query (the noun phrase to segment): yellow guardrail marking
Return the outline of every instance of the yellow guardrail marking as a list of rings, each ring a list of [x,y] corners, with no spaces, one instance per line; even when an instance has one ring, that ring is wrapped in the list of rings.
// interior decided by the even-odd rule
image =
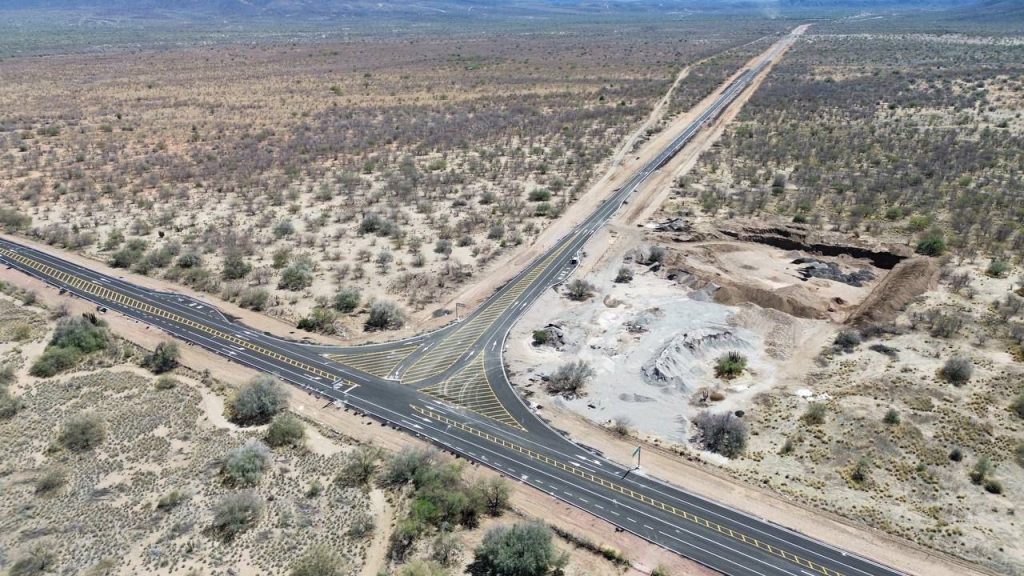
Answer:
[[[420,390],[423,393],[439,399],[447,401],[490,419],[517,429],[527,431],[507,410],[497,397],[487,377],[484,365],[484,354],[480,354],[470,365],[443,382]]]
[[[529,287],[539,276],[546,272],[553,262],[567,250],[571,242],[566,242],[563,247],[546,258],[523,277],[519,278],[509,290],[496,300],[489,304],[487,308],[465,324],[461,326],[434,349],[417,360],[403,375],[403,381],[415,382],[435,376],[452,367],[455,363],[477,340]]]
[[[17,253],[0,247],[0,255],[23,264],[58,281],[97,297],[117,302],[125,306],[167,319],[176,323],[194,328],[220,339],[283,362],[317,376],[334,380],[335,376],[319,368],[293,359],[238,337],[153,306],[102,286],[96,283],[76,277]],[[343,383],[352,386],[351,382],[343,381]]]
[[[420,414],[525,455],[532,459],[569,473],[639,501],[656,507],[695,524],[715,530],[731,538],[812,570],[824,576],[845,576],[839,572],[800,557],[719,524],[659,501],[581,469],[488,433],[464,424],[427,409],[413,405],[411,409]]]

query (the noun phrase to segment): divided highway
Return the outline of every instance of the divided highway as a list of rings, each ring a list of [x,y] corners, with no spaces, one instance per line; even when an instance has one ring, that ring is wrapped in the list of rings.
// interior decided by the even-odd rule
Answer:
[[[778,54],[778,49],[757,66],[742,73],[669,146],[599,206],[597,210],[464,319],[443,329],[398,342],[356,347],[318,346],[282,339],[238,323],[207,303],[179,294],[149,290],[14,242],[0,239],[0,261],[71,294],[147,324],[241,364],[276,375],[311,392],[418,436],[461,456],[490,467],[626,530],[725,574],[737,576],[896,576],[898,571],[846,553],[806,536],[707,500],[606,459],[597,451],[576,443],[548,427],[521,400],[507,381],[501,358],[504,339],[512,325],[541,294],[570,275],[586,242],[652,174],[665,165],[705,126],[713,121],[740,95]]]

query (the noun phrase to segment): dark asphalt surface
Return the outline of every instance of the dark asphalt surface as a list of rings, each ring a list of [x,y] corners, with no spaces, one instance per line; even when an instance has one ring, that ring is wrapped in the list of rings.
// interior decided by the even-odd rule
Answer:
[[[512,325],[541,293],[568,278],[586,242],[645,180],[678,153],[698,131],[715,118],[746,88],[766,64],[747,71],[660,154],[613,194],[589,217],[466,318],[443,329],[400,342],[348,348],[311,345],[275,337],[229,319],[210,304],[175,293],[153,291],[0,238],[0,261],[50,284],[251,368],[271,373],[314,394],[422,438],[474,462],[486,465],[626,530],[723,573],[736,576],[761,575],[818,576],[895,576],[899,571],[847,553],[803,535],[702,498],[614,462],[552,430],[525,405],[507,381],[501,357],[504,339]],[[520,427],[508,426],[474,411],[470,403],[458,405],[421,392],[452,377],[479,359],[494,396]],[[360,354],[412,345],[419,346],[386,378],[348,367],[325,356],[331,354]]]

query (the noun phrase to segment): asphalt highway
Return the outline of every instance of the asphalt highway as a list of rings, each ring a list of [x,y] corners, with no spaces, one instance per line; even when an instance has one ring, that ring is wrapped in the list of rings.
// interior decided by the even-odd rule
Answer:
[[[427,440],[455,454],[494,469],[617,526],[725,574],[736,576],[894,576],[899,572],[772,523],[709,501],[616,462],[552,429],[523,402],[508,383],[501,356],[507,331],[544,291],[568,279],[588,240],[652,174],[665,165],[704,127],[715,120],[778,54],[774,52],[761,64],[744,72],[660,154],[603,202],[597,210],[466,317],[442,329],[397,342],[355,347],[318,346],[277,337],[251,328],[228,317],[208,303],[176,293],[153,291],[14,242],[0,239],[0,261],[78,297],[242,364],[277,376],[316,395]]]

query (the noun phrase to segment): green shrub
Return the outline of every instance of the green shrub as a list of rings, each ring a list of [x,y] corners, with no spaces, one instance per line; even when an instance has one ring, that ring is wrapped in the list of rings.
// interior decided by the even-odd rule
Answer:
[[[993,466],[988,456],[982,456],[977,461],[969,474],[971,482],[978,485],[982,485],[987,480],[989,475],[993,471]]]
[[[340,484],[352,487],[362,487],[367,485],[377,471],[382,452],[378,448],[370,446],[360,446],[345,456],[343,466],[334,480]]]
[[[374,302],[371,306],[368,318],[365,323],[365,329],[370,331],[381,330],[392,330],[400,328],[404,325],[406,319],[405,314],[394,302],[385,300],[380,300]]]
[[[551,337],[550,333],[546,330],[534,330],[533,333],[533,346],[541,346],[546,344],[550,341]]]
[[[92,315],[81,315],[83,316],[61,318],[58,322],[49,346],[63,348],[72,348],[83,354],[87,354],[105,349],[110,345],[111,339],[106,323]]]
[[[343,576],[349,573],[350,568],[345,558],[326,545],[314,545],[294,563],[290,572],[291,576]]]
[[[67,480],[67,473],[63,468],[56,466],[52,466],[41,471],[40,475],[35,479],[34,486],[35,493],[39,495],[44,495],[53,493],[66,484]]]
[[[536,202],[545,202],[551,200],[551,195],[550,191],[542,188],[538,188],[531,191],[528,196],[529,201]]]
[[[629,267],[625,266],[621,266],[618,271],[616,276],[614,280],[615,283],[628,283],[632,281],[634,277],[634,273]]]
[[[226,253],[223,263],[221,275],[225,280],[239,280],[244,278],[252,271],[252,265],[245,261],[243,256],[239,251],[231,250]]]
[[[234,486],[252,486],[258,483],[270,463],[269,450],[266,445],[258,441],[252,440],[246,444],[229,452],[224,459],[221,470],[226,484]]]
[[[479,546],[474,550],[474,560],[468,569],[468,573],[495,576],[509,575],[524,576],[545,576],[554,570],[558,570],[565,566],[567,559],[565,555],[558,553],[552,540],[552,532],[546,527],[537,523],[518,523],[510,527],[501,525],[488,530]]]
[[[29,227],[32,221],[31,217],[23,214],[16,210],[11,208],[0,208],[0,225],[6,232],[13,233]]]
[[[170,371],[177,367],[180,353],[177,343],[173,342],[162,342],[157,345],[155,349],[143,359],[142,366],[148,369],[155,374],[162,374]]]
[[[305,435],[304,426],[300,420],[291,414],[285,413],[277,416],[272,422],[268,428],[266,436],[266,443],[273,448],[286,446],[297,447],[301,445]]]
[[[74,452],[81,452],[90,450],[102,443],[106,435],[106,425],[98,415],[91,413],[80,413],[68,419],[64,424],[58,436],[58,442],[65,448]]]
[[[733,459],[742,454],[746,447],[748,432],[747,426],[742,420],[730,412],[712,413],[706,411],[700,413],[694,418],[693,422],[699,432],[700,442],[705,449]]]
[[[155,509],[159,511],[168,511],[178,506],[188,498],[188,493],[177,489],[175,489],[160,498],[155,505]]]
[[[18,397],[12,395],[9,391],[6,386],[0,386],[0,420],[13,418],[24,406],[24,402]]]
[[[278,284],[278,288],[293,291],[298,291],[307,288],[312,285],[313,279],[313,266],[311,261],[305,258],[300,258],[282,271]]]
[[[213,507],[213,518],[211,530],[223,539],[229,541],[255,524],[262,513],[263,505],[259,497],[251,491],[230,493],[222,497]]]
[[[550,393],[562,395],[568,398],[573,398],[581,395],[583,389],[595,373],[588,362],[578,360],[561,365],[548,379],[547,388]]]
[[[162,375],[156,380],[155,387],[158,390],[169,390],[174,388],[178,385],[178,381],[173,377],[169,375]]]
[[[806,412],[805,412],[801,419],[808,425],[820,425],[824,423],[827,411],[826,406],[820,403],[812,403],[808,405]]]
[[[434,562],[430,562],[422,560],[412,560],[409,564],[405,565],[399,573],[400,576],[446,576],[447,572],[444,567]]]
[[[72,368],[80,361],[82,355],[77,350],[70,348],[48,347],[43,353],[33,364],[29,371],[31,375],[42,378],[47,378]]]
[[[343,313],[351,313],[360,305],[361,299],[360,291],[356,288],[352,287],[344,287],[335,296],[333,303],[333,307],[337,310]]]
[[[1003,278],[1009,269],[1009,265],[1005,261],[998,259],[993,259],[990,263],[986,270],[986,275],[996,278]]]
[[[261,311],[265,309],[270,299],[270,294],[267,290],[260,288],[247,288],[240,293],[239,298],[239,306],[256,311]]]
[[[988,492],[992,494],[1002,494],[1003,490],[1002,484],[999,480],[993,479],[987,479],[984,484],[984,489]]]
[[[593,285],[588,282],[581,279],[574,279],[568,283],[566,287],[567,291],[566,292],[568,299],[575,301],[585,301],[593,295],[595,288]]]
[[[9,576],[37,576],[51,571],[56,568],[57,558],[53,552],[41,545],[37,545],[28,555],[18,559],[11,566],[8,573]]]
[[[923,255],[936,257],[942,255],[946,250],[946,242],[944,236],[940,230],[934,229],[924,235],[918,243],[916,248],[916,252]]]
[[[229,419],[234,423],[244,426],[259,425],[267,423],[277,414],[287,408],[287,394],[282,385],[273,377],[266,375],[259,375],[239,390],[228,404]]]
[[[739,376],[746,368],[748,362],[746,357],[738,352],[732,351],[716,358],[715,373],[717,377],[725,379],[732,379]]]
[[[962,356],[957,356],[946,361],[940,372],[940,376],[948,382],[956,386],[961,386],[969,381],[973,374],[973,364],[969,358]]]
[[[854,466],[850,473],[850,478],[858,484],[864,484],[870,479],[870,461],[865,457],[861,457]]]
[[[332,309],[320,306],[315,306],[309,315],[300,319],[297,325],[298,328],[306,331],[327,334],[332,334],[336,333],[335,323],[337,319],[337,313]]]
[[[888,409],[883,418],[883,423],[890,425],[898,425],[901,419],[898,411],[893,408]]]

